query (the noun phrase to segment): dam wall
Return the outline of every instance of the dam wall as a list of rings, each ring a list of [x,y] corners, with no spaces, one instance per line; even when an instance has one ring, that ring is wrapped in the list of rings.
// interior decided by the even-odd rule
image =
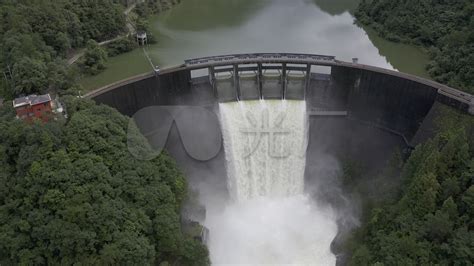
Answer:
[[[115,108],[125,115],[131,116],[141,109],[149,106],[165,105],[215,106],[221,102],[254,99],[293,99],[306,100],[309,114],[315,116],[341,116],[347,120],[380,129],[403,138],[407,146],[419,130],[435,102],[444,105],[450,106],[462,112],[470,113],[474,112],[472,96],[441,84],[415,76],[376,67],[339,61],[330,56],[295,54],[246,54],[210,57],[186,60],[184,64],[173,68],[158,70],[109,85],[87,94],[86,97]],[[330,74],[315,73],[311,71],[312,66],[323,66],[330,69]],[[192,78],[191,72],[196,70],[206,70],[208,74],[198,77]],[[424,138],[418,133],[418,142]]]
[[[413,147],[433,136],[436,131],[435,121],[446,105],[465,113],[473,113],[473,96],[429,80],[398,72],[365,65],[337,61],[334,57],[313,55],[277,54],[249,54],[212,57],[188,60],[182,65],[173,68],[158,70],[114,83],[85,95],[98,103],[108,105],[133,118],[150,143],[162,144],[184,172],[191,187],[202,193],[202,198],[210,197],[213,204],[222,204],[212,200],[215,194],[228,201],[233,192],[227,181],[232,179],[227,168],[230,143],[224,153],[222,141],[226,139],[222,129],[233,127],[232,133],[245,126],[231,119],[225,124],[216,117],[227,114],[219,105],[233,105],[235,101],[267,99],[304,100],[296,103],[306,107],[309,131],[304,168],[304,179],[292,179],[287,181],[298,181],[313,198],[322,198],[342,211],[347,207],[337,184],[340,180],[320,164],[330,165],[348,161],[366,172],[357,182],[371,188],[370,193],[376,195],[385,193],[388,187],[397,185],[401,179],[379,177],[395,154],[407,155]],[[269,102],[242,103],[238,108],[229,110],[233,117],[243,115],[241,107],[247,105],[263,105]],[[247,168],[256,171],[260,169],[279,170],[277,166],[271,165],[267,167],[257,166]],[[311,188],[319,186],[325,188],[322,194],[312,194]],[[313,66],[326,66],[327,73],[317,73]],[[346,224],[338,222],[338,230],[344,233]],[[269,119],[265,126],[274,126],[275,120]],[[280,169],[289,170],[296,166],[283,165]],[[251,108],[248,113],[255,114],[260,113]],[[182,109],[179,105],[193,107]],[[289,121],[296,120],[294,114]],[[143,116],[137,115],[144,111]]]
[[[333,83],[334,98],[340,98],[340,102],[345,104],[345,108],[348,112],[350,118],[391,130],[400,134],[409,140],[413,137],[439,95],[437,90],[429,86],[409,79],[361,69],[336,66],[332,68],[331,79]]]
[[[202,104],[210,103],[213,97],[212,92],[207,93],[211,95],[206,96],[206,90],[198,90],[198,86],[191,87],[191,80],[190,71],[186,70],[181,70],[157,76],[153,73],[149,73],[142,75],[120,82],[115,83],[90,94],[86,97],[94,99],[97,103],[101,103],[113,107],[123,114],[131,116],[141,109],[146,107],[158,105],[176,105],[185,104],[190,105],[200,101],[196,100],[204,98]]]

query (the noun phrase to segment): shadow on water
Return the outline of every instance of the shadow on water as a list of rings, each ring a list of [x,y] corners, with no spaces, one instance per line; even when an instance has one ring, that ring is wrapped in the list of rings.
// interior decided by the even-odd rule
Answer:
[[[386,57],[387,61],[396,69],[399,71],[415,75],[426,78],[430,78],[430,77],[426,70],[426,67],[429,62],[429,55],[419,47],[412,45],[388,41],[377,34],[372,28],[358,24],[358,26],[362,27],[367,34],[370,40],[378,49],[380,55]]]

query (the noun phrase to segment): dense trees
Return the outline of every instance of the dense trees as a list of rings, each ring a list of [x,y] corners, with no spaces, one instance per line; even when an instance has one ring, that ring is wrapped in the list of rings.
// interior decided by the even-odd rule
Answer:
[[[134,37],[124,37],[108,44],[106,45],[107,55],[110,57],[116,56],[116,55],[124,53],[131,51],[137,47],[138,45]]]
[[[85,53],[81,61],[81,65],[84,72],[91,75],[95,75],[106,68],[105,64],[107,60],[108,55],[106,51],[101,47],[100,47],[98,43],[93,40],[89,40],[87,44]]]
[[[44,265],[48,264],[125,265],[209,265],[207,247],[182,233],[179,213],[187,192],[185,179],[171,158],[166,153],[150,161],[137,160],[128,150],[127,140],[131,138],[142,149],[150,149],[136,127],[129,127],[129,119],[110,108],[72,97],[63,97],[69,114],[68,120],[28,124],[14,118],[14,112],[8,104],[0,108],[0,264]],[[110,43],[105,50],[96,43],[121,34],[125,28],[124,6],[133,1],[78,1],[66,0],[50,1],[0,1],[0,68],[2,72],[0,84],[0,97],[10,99],[21,94],[52,92],[66,93],[76,86],[77,69],[73,66],[68,67],[64,59],[71,49],[87,46],[80,65],[86,73],[94,74],[104,68],[107,54],[116,54],[128,51],[134,47],[135,41],[126,38]]]
[[[366,223],[355,234],[349,245],[353,251],[350,265],[470,265],[474,259],[474,223],[474,203],[473,196],[474,166],[473,123],[472,118],[467,118],[453,112],[447,112],[439,123],[441,130],[435,138],[416,148],[402,168],[401,176],[404,183],[398,197],[376,203],[376,206],[366,218]],[[372,27],[388,40],[414,43],[425,47],[429,50],[432,60],[428,67],[428,72],[438,81],[474,93],[474,2],[466,0],[446,1],[422,0],[368,0],[362,1],[356,14],[359,21]]]
[[[25,1],[17,1],[3,1],[2,6],[2,21],[4,26],[1,31],[2,34],[8,32],[35,35],[41,39],[44,43],[55,51],[60,54],[66,52],[68,48],[81,47],[85,45],[88,40],[93,39],[99,42],[116,36],[125,29],[125,17],[123,13],[124,7],[112,0],[98,1],[72,1],[68,0],[50,1]]]
[[[178,262],[184,265],[208,265],[207,249],[181,233],[179,211],[186,193],[185,179],[171,158],[164,154],[150,161],[137,160],[127,150],[127,135],[147,149],[146,142],[135,126],[127,132],[130,120],[109,107],[95,106],[93,102],[71,98],[66,101],[71,117],[66,121],[53,121],[47,124],[28,124],[13,118],[12,110],[1,109],[0,130],[0,264],[72,264],[78,262],[85,264],[127,264],[148,265],[163,261]]]
[[[474,234],[473,229],[474,211],[474,158],[472,142],[472,136],[468,137],[473,128],[472,118],[467,118],[453,112],[445,116],[441,131],[436,137],[416,148],[402,169],[401,175],[403,182],[401,194],[397,199],[380,203],[367,218],[366,224],[357,233],[359,240],[352,244],[354,252],[350,261],[352,265],[468,265],[474,260]]]
[[[380,34],[389,40],[413,43],[426,47],[429,51],[432,60],[428,67],[429,74],[439,82],[474,93],[474,2],[469,0],[444,1],[430,0],[363,0],[355,14],[359,21],[372,27]]]
[[[85,74],[96,74],[105,68],[103,53],[96,47],[87,50],[87,58],[82,61],[81,68],[74,66],[68,66],[64,59],[73,52],[86,46],[91,39],[98,43],[125,33],[127,29],[126,24],[125,8],[138,2],[135,12],[140,14],[133,19],[139,29],[145,29],[147,24],[147,16],[165,10],[178,3],[178,0],[148,0],[144,1],[130,0],[112,0],[90,1],[59,0],[55,1],[25,0],[18,1],[8,0],[0,2],[0,71],[2,72],[0,86],[0,97],[10,99],[21,94],[38,93],[49,91],[60,91],[75,84],[78,77],[78,69],[83,69]],[[108,44],[106,49],[110,57],[135,49],[136,45],[133,40],[125,37]],[[153,35],[149,34],[148,43],[154,43]]]
[[[66,63],[63,59],[71,49],[85,46],[90,39],[101,41],[115,36],[124,31],[125,25],[124,7],[115,1],[110,0],[100,1],[73,1],[69,0],[49,1],[23,0],[21,1],[1,1],[0,6],[0,69],[2,73],[2,96],[9,98],[22,94],[37,92],[44,92],[52,89],[60,90],[73,84],[75,69],[66,70]]]

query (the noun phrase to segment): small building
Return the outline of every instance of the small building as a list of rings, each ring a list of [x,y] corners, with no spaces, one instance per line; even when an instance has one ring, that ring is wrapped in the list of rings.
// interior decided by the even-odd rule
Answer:
[[[147,33],[144,31],[138,31],[136,35],[136,38],[139,45],[143,45],[147,44]]]
[[[22,119],[28,121],[32,121],[34,117],[43,121],[43,122],[47,122],[51,116],[53,112],[53,106],[51,97],[49,94],[41,95],[33,95],[35,94],[24,97],[20,97],[13,100],[13,106],[17,114],[17,118]]]

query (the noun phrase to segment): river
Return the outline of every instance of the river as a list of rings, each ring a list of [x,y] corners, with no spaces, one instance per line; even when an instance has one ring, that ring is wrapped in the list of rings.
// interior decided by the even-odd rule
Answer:
[[[146,46],[146,50],[155,66],[166,67],[181,64],[184,59],[204,56],[237,53],[268,52],[288,52],[333,55],[338,59],[350,61],[355,57],[363,64],[367,64],[427,77],[425,69],[429,57],[417,47],[387,41],[381,38],[369,28],[355,24],[353,13],[360,0],[187,0],[183,0],[180,4],[172,9],[150,19],[150,26],[158,44]],[[131,52],[108,59],[108,69],[96,76],[81,78],[81,83],[86,91],[132,76],[152,70],[151,66],[146,58],[142,49],[137,49]]]

